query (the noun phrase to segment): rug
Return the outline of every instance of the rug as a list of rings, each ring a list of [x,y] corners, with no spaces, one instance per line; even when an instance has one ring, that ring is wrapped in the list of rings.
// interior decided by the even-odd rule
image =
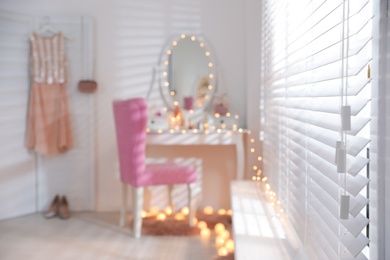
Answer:
[[[167,216],[165,220],[157,220],[155,216],[144,217],[142,225],[142,235],[159,236],[200,236],[201,229],[196,226],[195,227],[191,227],[188,225],[187,218],[183,220],[179,220],[175,219],[174,214]],[[224,224],[226,230],[232,233],[232,220],[230,215],[206,214],[202,211],[198,211],[196,215],[197,220],[206,222],[208,228],[210,229],[212,238],[215,238],[214,229],[215,225],[219,223]],[[229,253],[225,256],[218,256],[215,260],[234,260],[234,251],[233,253]]]
[[[193,227],[188,226],[187,217],[183,220],[176,220],[173,214],[165,217],[167,218],[163,221],[156,220],[156,216],[152,216],[143,218],[142,229],[142,235],[147,235],[160,236],[164,235],[173,236],[197,236],[200,234],[200,230],[197,226]],[[229,232],[231,231],[231,216],[227,215],[221,215],[213,214],[207,215],[200,211],[196,215],[197,221],[204,221],[207,225],[210,230],[213,230],[217,223],[222,223]]]

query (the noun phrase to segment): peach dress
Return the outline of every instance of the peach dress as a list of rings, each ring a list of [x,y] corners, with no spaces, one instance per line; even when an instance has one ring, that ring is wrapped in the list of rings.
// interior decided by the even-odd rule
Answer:
[[[46,37],[33,33],[30,38],[30,66],[31,78],[30,95],[27,118],[26,147],[44,155],[55,155],[69,150],[73,145],[66,85],[67,63],[64,37],[60,32],[50,37]]]

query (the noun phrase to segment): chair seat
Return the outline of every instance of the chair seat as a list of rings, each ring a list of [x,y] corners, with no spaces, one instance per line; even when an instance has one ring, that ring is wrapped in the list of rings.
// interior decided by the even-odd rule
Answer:
[[[177,184],[192,183],[196,182],[196,171],[192,167],[186,166],[181,166],[177,164],[171,163],[165,163],[161,164],[148,164],[146,165],[144,174],[138,176],[137,187],[144,186],[154,185],[173,184]]]

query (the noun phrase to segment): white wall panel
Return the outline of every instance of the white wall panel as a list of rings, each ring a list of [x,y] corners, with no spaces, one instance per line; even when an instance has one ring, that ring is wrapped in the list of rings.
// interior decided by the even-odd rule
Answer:
[[[26,32],[30,31],[32,18],[31,16],[23,16],[12,13],[0,11],[0,33],[1,37],[0,46],[0,150],[0,220],[23,215],[35,212],[36,208],[36,186],[35,163],[34,156],[24,148],[24,140],[25,132],[23,126],[25,125],[28,94],[28,75],[27,71],[28,61],[28,41],[25,34],[19,33],[22,31]]]

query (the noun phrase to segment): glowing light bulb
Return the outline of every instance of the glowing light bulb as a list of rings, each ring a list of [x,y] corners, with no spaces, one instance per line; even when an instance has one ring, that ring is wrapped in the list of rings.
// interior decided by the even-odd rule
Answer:
[[[231,216],[232,214],[232,210],[230,209],[228,210],[227,211],[227,215]]]
[[[250,141],[252,143],[254,143],[255,142],[254,138],[251,138]]]
[[[201,230],[200,233],[201,237],[204,238],[209,238],[211,233],[209,229],[207,228],[205,228]]]
[[[215,243],[218,247],[219,247],[223,245],[224,245],[225,241],[222,237],[218,236],[217,238],[216,236]]]
[[[254,180],[255,182],[256,178],[255,175],[254,177],[253,175],[252,180]]]
[[[196,40],[196,37],[195,36],[191,36],[191,40],[194,41]]]
[[[211,86],[210,84],[208,87],[209,90],[212,90],[213,88],[212,84]]]
[[[228,252],[232,253],[234,250],[234,241],[232,239],[228,239],[230,240],[226,241],[225,246],[228,251]]]
[[[217,223],[214,228],[214,231],[218,234],[219,234],[223,231],[225,230],[225,226],[221,223]]]
[[[226,210],[224,209],[220,209],[217,211],[218,215],[226,215]]]
[[[186,36],[185,34],[181,34],[181,38],[183,39],[187,37]]]
[[[201,48],[202,46],[202,49],[205,45],[204,42],[200,42],[199,44]]]
[[[185,216],[187,216],[189,213],[189,208],[190,207],[186,206],[181,209],[181,213]]]
[[[143,218],[147,217],[147,212],[144,210],[143,209],[141,214],[142,218]]]
[[[205,221],[200,221],[197,223],[197,227],[200,229],[204,229],[207,228],[207,225]]]
[[[175,219],[178,220],[184,220],[184,217],[182,213],[179,212],[175,214]]]
[[[211,63],[208,63],[208,65],[209,67],[213,67],[213,63],[209,62]]]
[[[154,206],[150,208],[150,214],[153,216],[157,215],[158,211],[159,213],[159,208],[155,206]]]
[[[168,60],[164,61],[164,65],[166,65],[166,66],[170,63],[167,61]]]
[[[262,157],[260,155],[257,159],[259,160],[257,161],[261,161],[262,159]]]
[[[158,129],[157,133],[158,132],[160,134],[164,131],[162,129]]]
[[[167,208],[166,206],[164,213],[165,211],[165,214],[169,216],[170,215],[173,213],[172,208],[168,206]]]
[[[173,52],[171,50],[167,50],[167,54],[169,55]]]
[[[177,41],[173,41],[172,44],[174,46],[178,45],[177,44]]]
[[[210,80],[211,79],[215,76],[211,73],[209,75]]]
[[[206,51],[205,54],[206,56],[210,56],[210,52],[208,51]]]
[[[218,255],[221,256],[227,256],[228,254],[228,252],[226,248],[224,247],[220,247],[218,250]]]
[[[146,131],[148,133],[151,131],[150,128],[147,128]]]
[[[224,230],[220,232],[220,236],[225,239],[225,240],[229,238],[230,234],[228,230],[224,229],[226,230]]]
[[[269,184],[267,183],[265,187],[266,187],[267,190],[270,190],[271,188]]]
[[[213,208],[210,206],[206,206],[203,211],[205,213],[203,214],[209,215],[213,214]]]
[[[160,212],[159,212],[156,217],[157,220],[162,221],[166,219],[166,215],[164,213]]]
[[[256,171],[257,170],[257,166],[253,166],[253,170]]]

